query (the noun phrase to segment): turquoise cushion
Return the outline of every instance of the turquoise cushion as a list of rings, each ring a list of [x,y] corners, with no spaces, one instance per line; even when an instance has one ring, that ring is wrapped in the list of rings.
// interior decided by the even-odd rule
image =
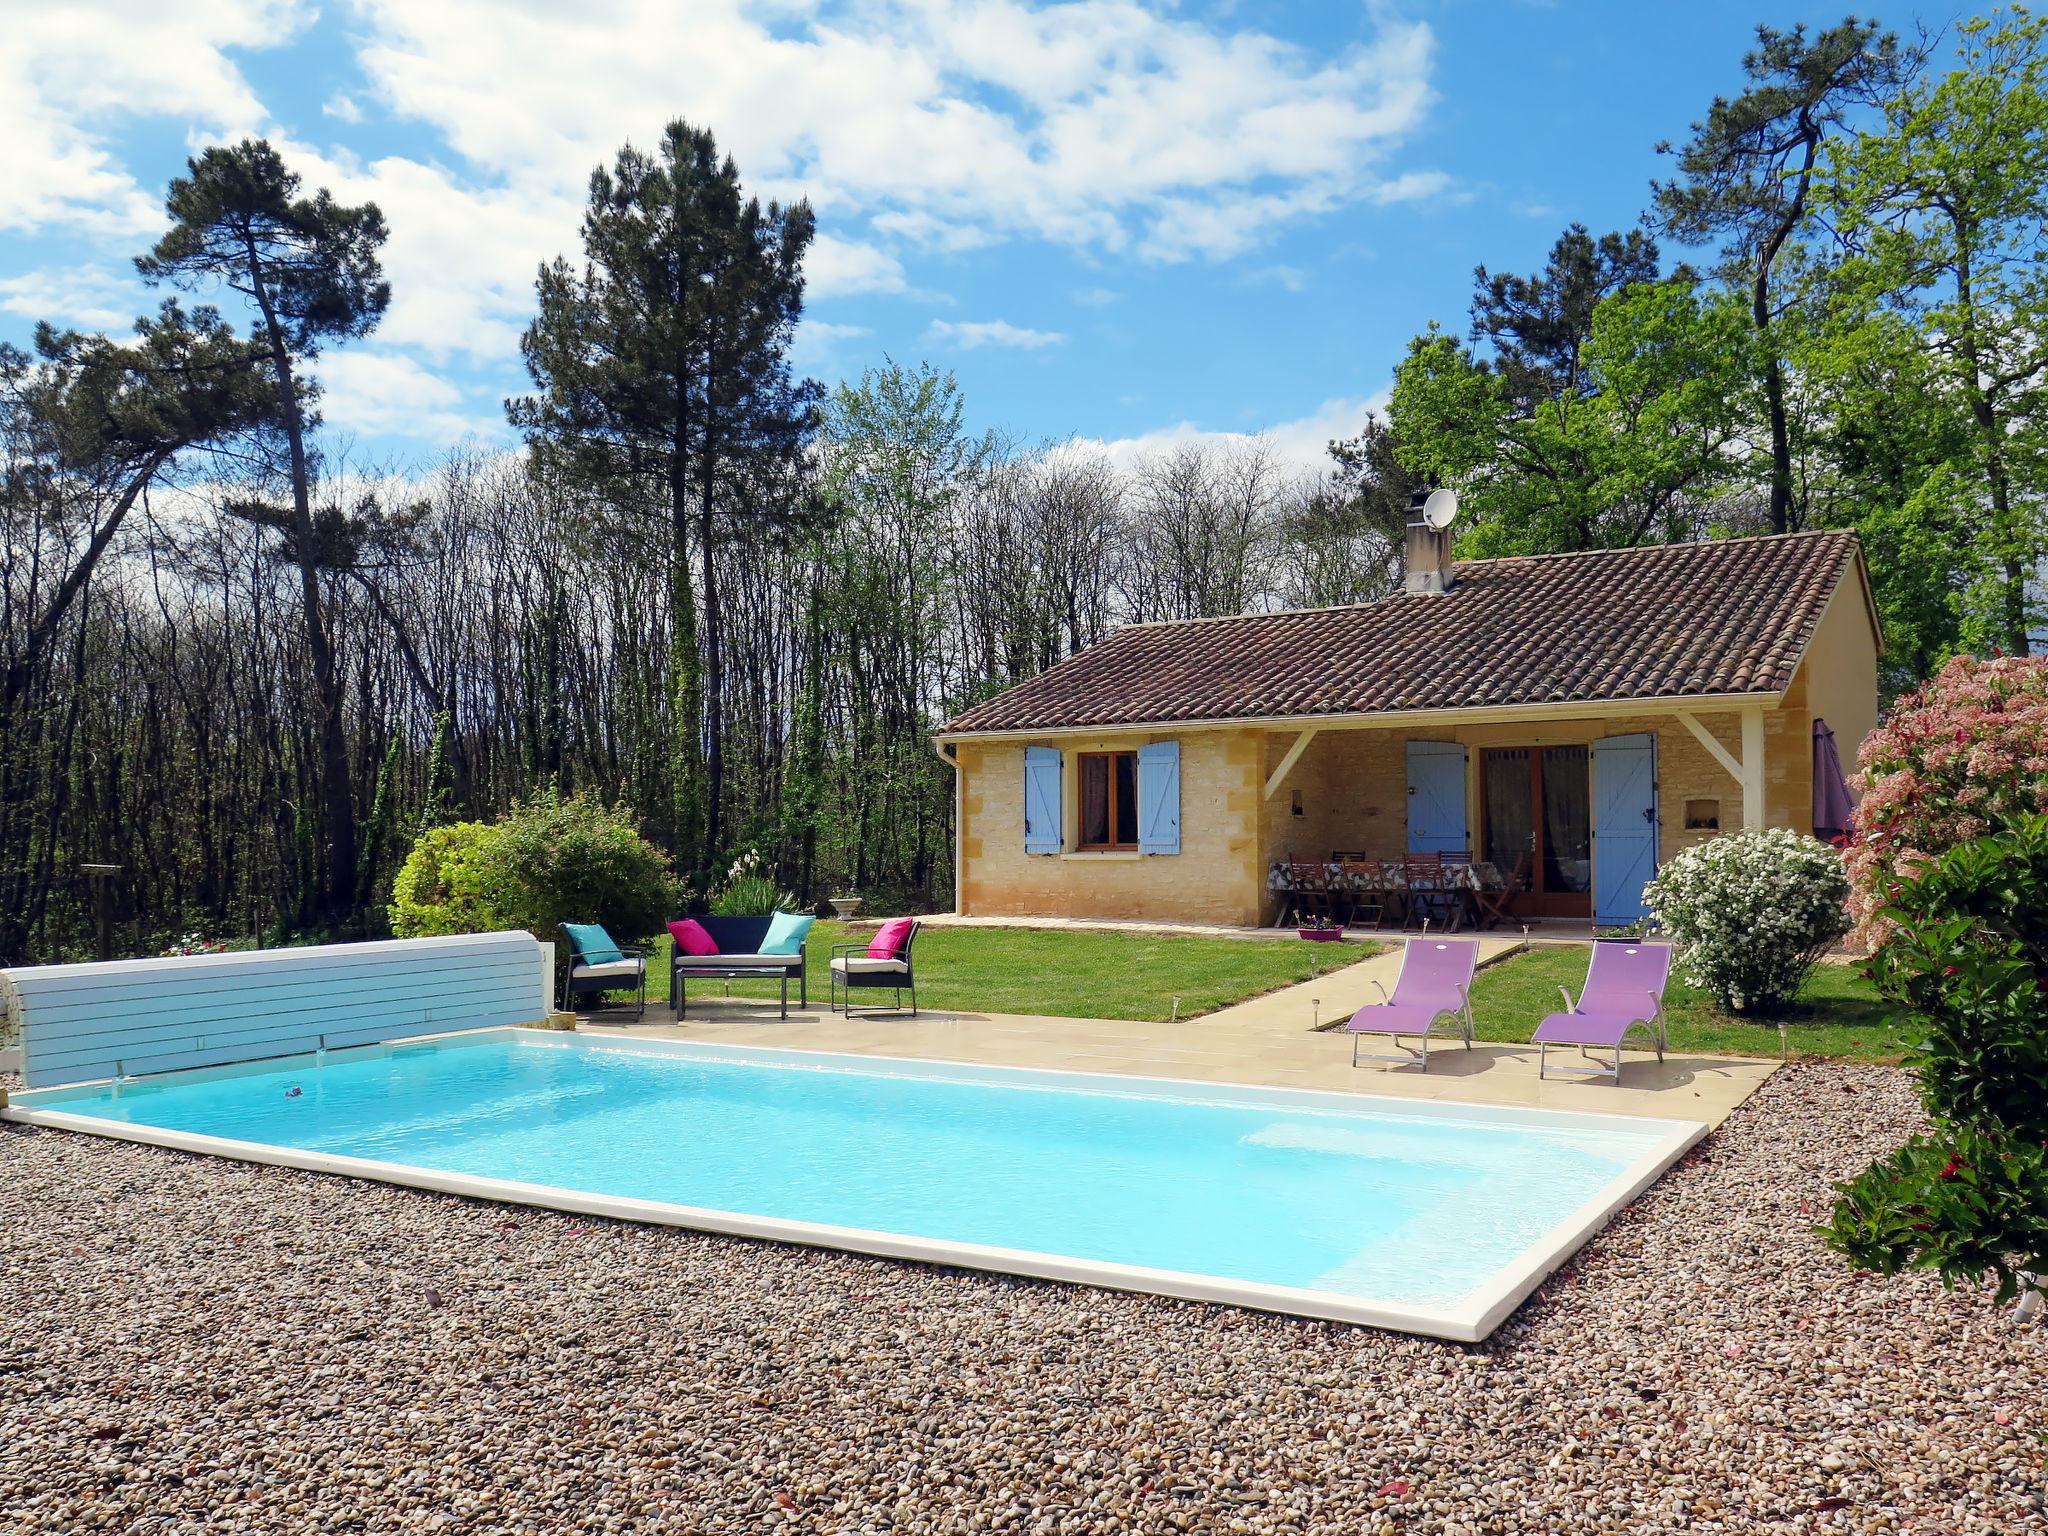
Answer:
[[[625,959],[623,953],[602,925],[564,923],[562,926],[580,960],[590,964],[602,964]]]
[[[766,954],[793,955],[802,953],[804,943],[815,917],[781,912],[772,915],[769,930],[759,952]]]

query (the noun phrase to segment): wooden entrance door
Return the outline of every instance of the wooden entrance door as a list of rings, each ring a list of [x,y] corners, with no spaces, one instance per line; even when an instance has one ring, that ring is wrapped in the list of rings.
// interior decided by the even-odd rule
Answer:
[[[1592,910],[1590,752],[1586,745],[1488,748],[1482,757],[1482,856],[1504,872],[1511,872],[1524,855],[1529,857],[1530,879],[1512,908],[1519,916],[1590,917]]]

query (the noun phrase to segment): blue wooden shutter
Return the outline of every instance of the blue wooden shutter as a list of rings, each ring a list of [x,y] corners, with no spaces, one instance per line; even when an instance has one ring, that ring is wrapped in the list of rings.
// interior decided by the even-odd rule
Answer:
[[[1178,854],[1180,850],[1180,763],[1178,742],[1163,742],[1144,745],[1138,754],[1139,844],[1141,852],[1149,854]]]
[[[1466,748],[1456,743],[1413,741],[1407,744],[1408,815],[1407,848],[1410,853],[1436,852],[1461,853],[1468,850],[1466,811]]]
[[[1631,924],[1648,915],[1642,888],[1655,875],[1658,835],[1654,737],[1646,733],[1600,739],[1593,744],[1594,921],[1602,927]]]
[[[1029,746],[1025,751],[1025,775],[1024,798],[1025,820],[1024,846],[1026,854],[1054,854],[1061,850],[1063,838],[1061,802],[1062,755],[1057,749]]]

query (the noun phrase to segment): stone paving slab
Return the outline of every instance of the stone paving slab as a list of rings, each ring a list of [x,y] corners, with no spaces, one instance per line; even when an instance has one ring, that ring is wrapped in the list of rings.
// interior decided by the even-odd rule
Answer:
[[[1538,1078],[1535,1047],[1482,1043],[1468,1050],[1453,1042],[1433,1042],[1427,1074],[1414,1066],[1350,1065],[1350,1037],[1311,1028],[1377,998],[1374,979],[1391,988],[1401,957],[1395,947],[1353,966],[1200,1017],[1171,1023],[923,1010],[918,1015],[858,1012],[850,1019],[814,1007],[780,1020],[773,1000],[692,998],[692,1016],[677,1025],[657,1003],[641,1025],[597,1020],[582,1027],[600,1033],[1030,1067],[1335,1090],[1480,1104],[1530,1106],[1696,1120],[1716,1126],[1776,1069],[1776,1061],[1670,1053],[1660,1065],[1651,1052],[1625,1051],[1622,1084]],[[1482,940],[1482,963],[1517,948],[1517,939]]]

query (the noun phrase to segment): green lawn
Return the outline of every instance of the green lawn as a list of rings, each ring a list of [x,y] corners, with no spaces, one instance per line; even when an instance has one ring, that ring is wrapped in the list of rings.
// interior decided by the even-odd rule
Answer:
[[[1914,1042],[1889,1022],[1889,1010],[1855,966],[1817,965],[1800,999],[1783,1014],[1786,1036],[1794,1055],[1894,1063]],[[1587,952],[1583,947],[1540,947],[1490,966],[1476,977],[1472,996],[1476,1031],[1481,1039],[1524,1044],[1544,1015],[1562,1009],[1558,986],[1568,987],[1576,997],[1586,972]],[[1779,1019],[1736,1018],[1720,1011],[1706,995],[1674,977],[1664,999],[1670,1046],[1684,1051],[1777,1057],[1781,1050]]]
[[[927,927],[920,932],[915,948],[919,1006],[951,1010],[1166,1021],[1179,997],[1179,1017],[1189,1017],[1356,962],[1379,948],[1362,942],[1316,943],[1293,939],[1230,939],[1109,932]],[[808,983],[814,1004],[823,1005],[832,945],[867,940],[871,924],[850,931],[840,921],[820,920],[812,929],[805,949]],[[670,939],[664,935],[649,964],[649,998],[667,1000]],[[738,980],[731,984],[733,996],[776,997],[776,984]],[[689,997],[716,998],[722,983],[693,980]],[[870,992],[870,1002],[888,994]]]

